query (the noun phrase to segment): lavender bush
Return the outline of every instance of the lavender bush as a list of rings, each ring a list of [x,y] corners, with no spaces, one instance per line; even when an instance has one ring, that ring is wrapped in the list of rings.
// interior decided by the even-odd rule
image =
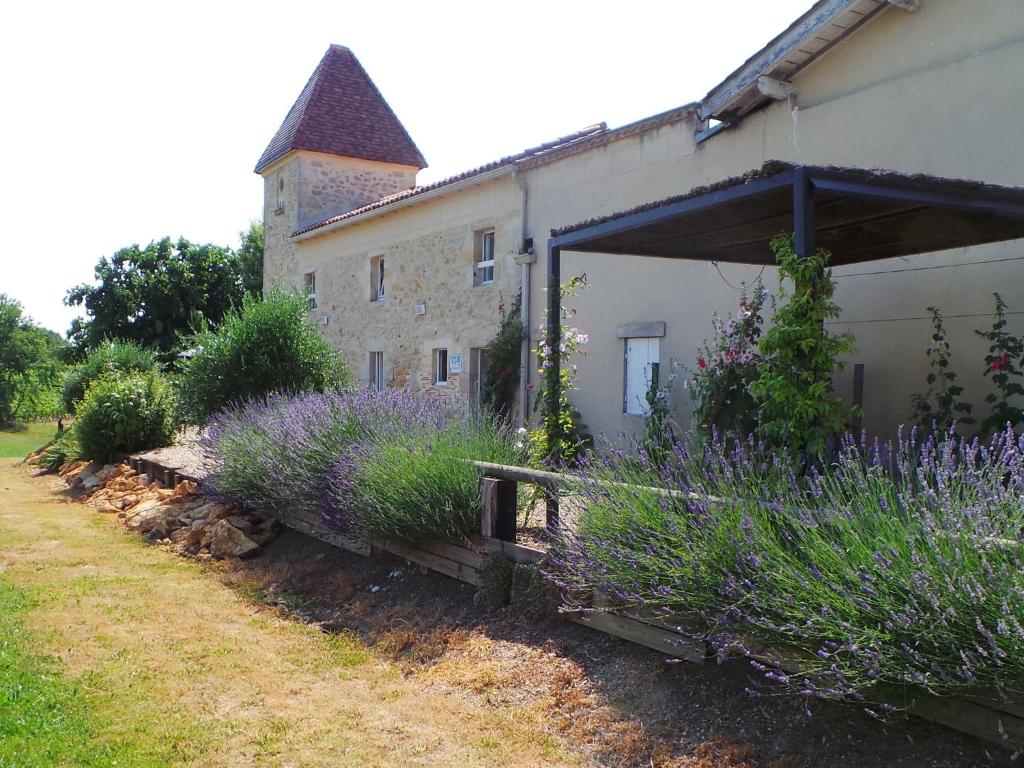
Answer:
[[[750,639],[770,646],[790,648],[799,659],[800,674],[790,674],[768,658],[753,662],[771,686],[809,698],[861,701],[872,715],[902,704],[915,692],[928,691],[944,695],[987,690],[1006,695],[1024,693],[1024,564],[1020,542],[1024,513],[1024,439],[1008,430],[984,444],[955,437],[918,443],[913,432],[890,447],[846,440],[828,471],[798,478],[785,457],[774,456],[758,442],[686,441],[675,444],[673,459],[656,469],[640,448],[606,452],[591,464],[580,490],[590,503],[576,532],[564,536],[549,574],[569,596],[584,599],[597,589],[628,609],[696,619],[721,654],[740,649]]]
[[[483,416],[462,414],[441,430],[418,428],[369,440],[344,454],[333,468],[328,478],[329,500],[323,519],[336,530],[355,533],[364,538],[386,538],[414,543],[436,539],[459,541],[478,529],[479,492],[477,470],[469,462],[474,459],[505,464],[518,464],[525,458],[521,449],[516,449],[510,429]]]
[[[476,528],[477,472],[464,458],[514,463],[519,457],[509,430],[503,425],[424,396],[398,389],[378,393],[365,390],[357,392],[277,394],[225,409],[215,416],[200,441],[209,474],[205,483],[209,493],[284,520],[294,514],[317,517],[332,529],[361,538],[384,537],[415,541],[438,538],[459,539]]]
[[[229,407],[214,415],[200,442],[208,468],[207,489],[210,493],[284,520],[293,513],[317,514],[322,511],[327,491],[326,478],[334,463],[356,443],[418,428],[442,429],[453,417],[450,407],[399,389],[376,393],[365,390],[356,392],[292,393],[275,394]]]

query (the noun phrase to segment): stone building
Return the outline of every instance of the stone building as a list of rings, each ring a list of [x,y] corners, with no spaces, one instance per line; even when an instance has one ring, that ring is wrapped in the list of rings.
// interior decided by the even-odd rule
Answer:
[[[759,169],[768,161],[891,171],[979,181],[1012,187],[1024,185],[1020,127],[1024,121],[1024,32],[1024,14],[1016,0],[821,0],[702,99],[619,128],[593,127],[436,183],[417,188],[414,177],[425,161],[349,50],[331,47],[256,167],[265,179],[266,282],[311,290],[311,315],[365,383],[427,389],[443,396],[475,397],[481,368],[480,350],[499,328],[500,312],[520,291],[532,338],[523,345],[520,407],[525,412],[538,371],[527,349],[536,345],[544,318],[547,246],[552,231],[681,195]],[[840,314],[834,329],[856,334],[856,350],[835,382],[840,393],[854,399],[853,364],[863,365],[858,391],[868,431],[888,433],[908,416],[910,395],[924,388],[930,330],[927,307],[936,305],[945,313],[956,366],[971,401],[981,406],[989,383],[983,376],[985,350],[974,331],[990,324],[993,291],[1000,291],[1013,312],[1024,311],[1019,240],[836,268]],[[636,394],[655,362],[693,365],[713,313],[734,310],[739,288],[761,275],[770,289],[778,282],[775,268],[733,264],[702,254],[680,259],[569,251],[562,255],[562,276],[586,272],[589,286],[574,300],[575,322],[589,337],[572,398],[591,430],[611,435],[642,429],[644,409]],[[685,390],[680,386],[671,394],[678,418],[685,423],[690,409]],[[1011,330],[1024,331],[1017,315],[1011,316]]]

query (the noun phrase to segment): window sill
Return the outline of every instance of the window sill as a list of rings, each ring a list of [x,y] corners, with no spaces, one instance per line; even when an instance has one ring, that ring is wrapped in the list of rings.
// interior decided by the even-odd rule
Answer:
[[[446,388],[448,385],[448,381],[442,382],[435,381],[434,383],[433,381],[433,386]]]

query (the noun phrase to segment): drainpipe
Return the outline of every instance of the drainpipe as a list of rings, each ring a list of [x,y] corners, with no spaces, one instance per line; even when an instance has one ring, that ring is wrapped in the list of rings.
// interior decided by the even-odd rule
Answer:
[[[531,323],[530,312],[531,266],[536,260],[532,245],[527,246],[528,238],[527,216],[528,194],[526,181],[517,168],[513,173],[521,190],[521,241],[520,250],[514,260],[521,266],[521,304],[520,308],[524,331],[524,337],[521,347],[519,405],[519,422],[523,427],[528,423],[530,412],[530,333]]]

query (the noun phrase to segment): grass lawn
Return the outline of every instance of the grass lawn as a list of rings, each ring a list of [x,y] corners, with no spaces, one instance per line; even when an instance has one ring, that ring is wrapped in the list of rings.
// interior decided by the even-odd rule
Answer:
[[[56,422],[34,422],[21,425],[15,430],[6,429],[0,430],[0,458],[21,458],[43,446],[52,439],[56,431]]]
[[[491,702],[440,680],[413,675],[349,634],[328,634],[280,615],[221,583],[202,565],[146,544],[88,506],[67,503],[62,482],[51,476],[37,477],[9,461],[0,461],[0,768],[63,766],[311,766],[577,766],[587,761],[559,735],[549,732],[542,713],[513,701]]]

